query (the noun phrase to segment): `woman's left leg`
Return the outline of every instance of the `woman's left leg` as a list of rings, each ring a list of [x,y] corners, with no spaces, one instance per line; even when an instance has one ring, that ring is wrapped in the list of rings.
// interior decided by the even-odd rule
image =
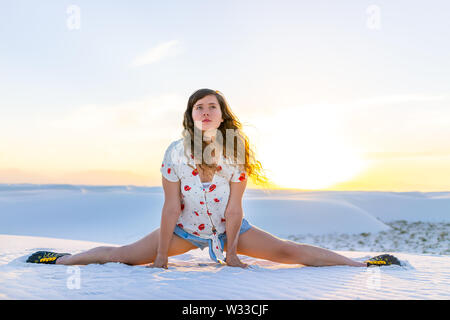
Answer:
[[[239,235],[237,253],[248,256],[287,264],[300,264],[310,266],[323,266],[344,265],[366,267],[365,263],[358,262],[329,250],[315,246],[293,242],[293,241],[281,239],[270,234],[254,226],[249,230]],[[226,243],[224,248],[226,251]]]

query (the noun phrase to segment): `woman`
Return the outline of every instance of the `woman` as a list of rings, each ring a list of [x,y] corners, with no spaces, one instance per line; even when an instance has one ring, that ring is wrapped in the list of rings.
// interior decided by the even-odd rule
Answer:
[[[184,129],[182,139],[172,142],[166,150],[160,170],[162,174],[162,183],[165,198],[162,213],[160,227],[137,242],[119,247],[102,246],[77,254],[59,253],[39,251],[30,256],[27,262],[60,264],[67,265],[84,265],[94,263],[119,262],[130,265],[149,264],[149,267],[158,267],[167,268],[169,256],[180,255],[193,249],[209,247],[209,253],[212,260],[230,266],[244,268],[248,265],[239,260],[238,254],[288,264],[300,264],[310,266],[321,266],[344,265],[361,267],[370,265],[399,264],[397,258],[387,255],[377,256],[363,263],[355,261],[327,249],[278,238],[248,223],[243,214],[242,200],[249,176],[258,184],[266,185],[269,181],[262,172],[262,166],[255,158],[247,137],[242,131],[242,126],[231,110],[225,98],[220,92],[209,89],[200,89],[192,94],[188,101],[183,123]]]

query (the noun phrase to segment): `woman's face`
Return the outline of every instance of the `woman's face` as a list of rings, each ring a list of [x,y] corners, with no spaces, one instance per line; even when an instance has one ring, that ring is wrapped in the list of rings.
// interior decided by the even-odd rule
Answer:
[[[207,131],[214,131],[220,126],[221,122],[223,122],[221,109],[218,101],[215,95],[208,95],[203,98],[198,100],[194,105],[192,111],[192,116],[194,123],[196,127],[204,132]]]

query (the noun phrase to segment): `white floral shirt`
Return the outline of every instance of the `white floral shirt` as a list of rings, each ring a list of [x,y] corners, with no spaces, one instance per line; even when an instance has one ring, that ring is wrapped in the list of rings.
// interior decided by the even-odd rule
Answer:
[[[215,174],[208,188],[204,188],[202,183],[192,155],[189,160],[184,153],[183,139],[179,139],[171,143],[165,152],[164,157],[160,170],[163,176],[168,180],[174,182],[181,180],[181,207],[182,211],[177,222],[178,226],[189,233],[203,238],[210,239],[213,234],[216,236],[226,231],[225,216],[225,210],[228,203],[230,192],[230,182],[240,182],[246,180],[246,173],[243,169],[243,165],[236,165],[229,159],[220,154]],[[213,233],[215,227],[217,234]]]

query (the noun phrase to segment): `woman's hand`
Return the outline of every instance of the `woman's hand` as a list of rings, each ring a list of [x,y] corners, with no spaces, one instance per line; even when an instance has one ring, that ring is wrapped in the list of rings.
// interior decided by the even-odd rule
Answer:
[[[236,254],[227,254],[226,259],[226,263],[228,266],[235,267],[247,268],[248,266],[248,264],[241,262],[239,258],[238,258]]]
[[[169,256],[165,255],[158,254],[155,259],[155,261],[151,264],[146,267],[153,268],[161,268],[168,269],[168,257]]]

